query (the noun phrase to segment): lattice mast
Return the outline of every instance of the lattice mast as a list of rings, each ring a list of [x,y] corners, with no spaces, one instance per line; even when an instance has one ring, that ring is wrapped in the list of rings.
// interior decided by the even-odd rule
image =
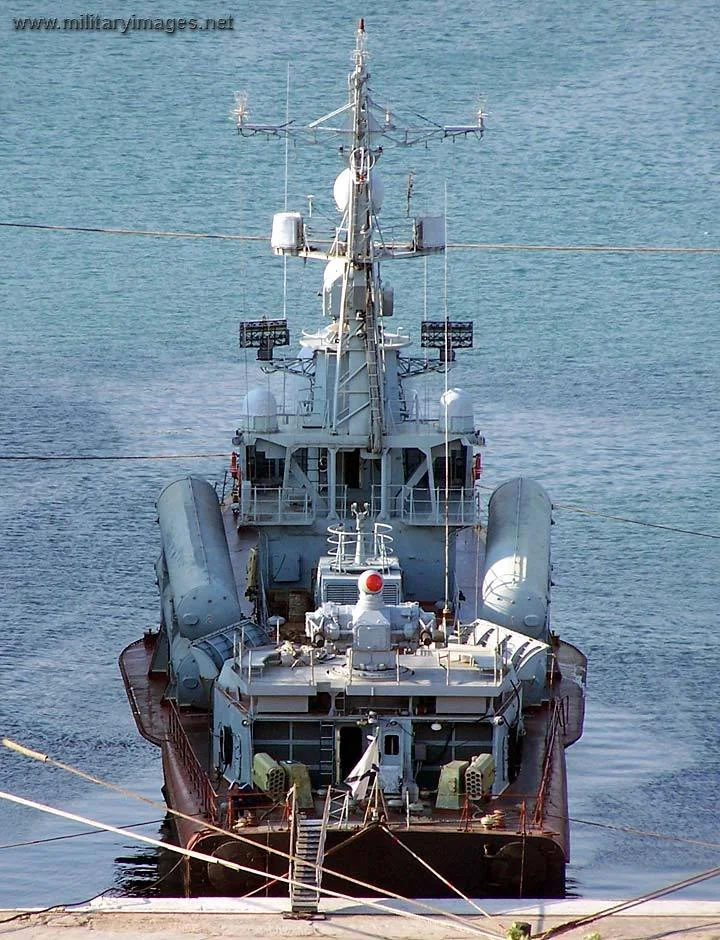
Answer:
[[[350,179],[347,263],[343,281],[336,376],[336,388],[340,378],[340,359],[342,342],[353,316],[348,300],[356,294],[350,288],[358,285],[365,289],[365,306],[354,314],[361,322],[361,334],[365,342],[370,405],[370,450],[376,454],[381,453],[384,433],[383,394],[380,367],[380,348],[376,305],[379,297],[379,285],[373,266],[373,227],[371,193],[371,171],[381,151],[373,151],[371,144],[371,118],[368,90],[369,75],[366,66],[366,59],[364,22],[361,18],[357,31],[354,56],[355,66],[349,78],[352,103],[352,140],[349,159]]]
[[[417,220],[409,243],[389,244],[381,236],[376,216],[380,208],[382,183],[373,177],[373,170],[384,149],[374,141],[380,137],[386,146],[408,146],[438,138],[473,136],[481,137],[484,131],[484,114],[479,110],[476,124],[443,125],[416,113],[412,122],[406,122],[388,110],[379,107],[370,94],[364,20],[360,19],[356,32],[353,70],[349,73],[347,103],[303,127],[289,119],[279,124],[258,124],[248,121],[247,96],[238,93],[233,117],[242,136],[258,135],[317,139],[322,134],[341,136],[340,153],[347,158],[347,167],[335,182],[335,200],[344,217],[332,240],[323,249],[317,239],[308,244],[306,228],[298,213],[297,237],[281,248],[273,247],[279,253],[342,263],[341,299],[336,312],[337,326],[332,344],[324,350],[336,358],[328,411],[330,433],[337,434],[346,417],[341,406],[347,375],[347,355],[353,337],[360,338],[364,347],[370,420],[369,451],[382,454],[386,424],[386,406],[384,385],[383,300],[378,262],[385,258],[416,257],[445,250],[444,233],[441,241]],[[272,347],[288,344],[286,321],[272,320],[241,325],[240,346],[257,346],[264,371],[281,370],[297,374],[306,369],[297,359],[272,363]],[[464,328],[462,340],[451,345],[472,345],[472,324],[434,323],[426,326]],[[418,362],[408,362],[406,374],[440,370],[436,366]],[[423,335],[421,346],[436,346],[447,353],[448,336],[443,337],[442,347]],[[259,340],[254,335],[258,330],[263,334]]]

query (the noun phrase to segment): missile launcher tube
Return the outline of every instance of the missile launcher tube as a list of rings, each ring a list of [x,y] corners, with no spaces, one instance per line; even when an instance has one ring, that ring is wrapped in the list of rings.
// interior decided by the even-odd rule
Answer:
[[[489,500],[485,564],[482,579],[482,618],[534,638],[544,638],[547,634],[548,608],[551,566],[550,557],[551,502],[543,487],[535,481],[527,478],[516,478],[502,484],[494,490]]]
[[[215,490],[207,481],[191,476],[174,482],[164,489],[157,502],[162,548],[167,574],[167,584],[160,584],[163,600],[163,612],[167,630],[174,629],[168,621],[170,602],[175,615],[179,635],[194,640],[219,630],[242,619],[224,527]],[[158,569],[162,576],[162,566],[158,564]]]

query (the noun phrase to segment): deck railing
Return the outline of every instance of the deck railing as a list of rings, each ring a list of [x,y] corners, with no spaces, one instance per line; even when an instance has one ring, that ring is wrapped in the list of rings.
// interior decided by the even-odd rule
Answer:
[[[324,483],[311,490],[302,487],[264,486],[254,486],[248,481],[241,486],[240,501],[240,512],[243,520],[253,523],[272,523],[307,524],[312,522],[316,516],[323,517],[330,515],[328,486]],[[336,488],[334,513],[342,518],[347,515],[348,497],[347,486],[339,484]]]
[[[275,487],[265,487],[242,484],[240,512],[245,521],[257,523],[267,522],[308,523],[313,520],[313,506],[309,492],[301,487],[286,488],[281,486]]]
[[[446,492],[442,485],[434,488],[399,485],[376,485],[372,487],[370,495],[370,515],[375,518],[398,518],[409,524],[422,525],[442,525],[447,520],[450,525],[472,525],[481,521],[479,490],[473,488],[453,487]],[[330,513],[328,485],[322,484],[310,490],[302,487],[256,486],[247,481],[242,484],[240,494],[240,513],[244,521],[257,524],[310,524],[316,517],[338,516],[345,519],[350,499],[347,485],[337,485],[334,512]]]
[[[540,785],[535,806],[533,824],[537,827],[542,827],[545,814],[545,804],[552,776],[555,748],[562,745],[561,738],[567,722],[569,703],[567,697],[553,699],[550,705],[551,713],[545,739],[545,755]]]
[[[201,764],[194,751],[182,723],[179,711],[174,702],[168,701],[167,705],[169,717],[168,726],[170,740],[175,749],[199,800],[201,812],[212,822],[217,824],[218,802],[218,795],[211,783],[207,773]]]
[[[451,487],[446,494],[444,486],[432,488],[401,485],[388,485],[384,495],[382,485],[374,485],[372,489],[371,504],[371,514],[375,516],[381,515],[384,508],[389,517],[401,519],[410,524],[427,525],[444,524],[446,517],[450,525],[470,525],[480,522],[480,504],[479,493],[474,489],[463,487]]]

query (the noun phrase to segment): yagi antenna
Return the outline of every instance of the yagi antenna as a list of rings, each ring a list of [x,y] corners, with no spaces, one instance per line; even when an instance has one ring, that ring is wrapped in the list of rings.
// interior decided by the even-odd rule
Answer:
[[[426,143],[433,138],[440,139],[471,136],[482,137],[485,129],[485,110],[480,106],[475,114],[475,123],[442,124],[416,112],[411,112],[409,120],[405,120],[391,110],[389,106],[381,107],[367,94],[368,111],[372,136],[383,138],[387,145],[408,146],[419,143]],[[336,120],[351,112],[353,102],[348,102],[305,125],[298,124],[287,115],[285,122],[257,124],[249,121],[248,97],[246,92],[235,92],[235,105],[230,114],[240,135],[249,137],[258,134],[279,137],[307,138],[311,142],[318,142],[319,131],[343,137],[352,135],[351,124]],[[358,35],[362,38],[360,28]]]
[[[242,126],[246,122],[249,111],[248,106],[248,94],[244,91],[236,91],[234,95],[234,106],[230,113],[230,119],[234,120],[238,127]]]

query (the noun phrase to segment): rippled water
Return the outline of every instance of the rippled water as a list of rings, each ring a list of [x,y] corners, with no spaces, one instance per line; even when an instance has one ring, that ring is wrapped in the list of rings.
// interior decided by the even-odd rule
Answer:
[[[437,1],[391,8],[365,3],[375,93],[380,102],[414,104],[425,113],[466,121],[483,96],[490,115],[485,140],[385,156],[386,218],[403,213],[408,164],[416,170],[415,208],[441,208],[447,179],[451,241],[706,246],[720,245],[716,117],[718,21],[710,2],[480,4],[471,12]],[[557,503],[720,534],[718,263],[713,255],[624,255],[455,252],[450,259],[450,315],[476,319],[476,344],[452,379],[474,392],[478,422],[488,439],[487,483],[522,472],[540,477]],[[236,88],[249,90],[253,119],[284,116],[287,61],[291,61],[291,110],[308,120],[342,103],[356,8],[343,0],[331,8],[311,2],[241,11],[233,32],[196,34],[21,34],[10,27],[22,4],[5,4],[1,19],[3,221],[263,233],[283,200],[283,144],[238,141],[227,118]],[[236,320],[281,311],[283,269],[262,246],[2,229],[0,454],[154,454],[226,451],[251,369],[236,349]],[[717,864],[718,849],[628,834],[599,826],[622,826],[720,845],[717,600],[719,542],[556,511],[553,624],[591,658],[586,735],[568,754],[573,832],[572,893],[617,896],[648,890]],[[5,636],[0,652],[0,732],[150,796],[160,796],[159,753],[136,734],[116,664],[118,651],[156,621],[154,500],[162,485],[189,471],[221,478],[223,461],[0,463],[0,550]],[[144,891],[167,870],[129,840],[90,834],[36,846],[0,848],[0,904],[45,904],[87,898],[113,885]],[[142,832],[158,835],[160,813],[3,751],[0,776],[4,789],[118,824],[151,820]],[[290,152],[289,205],[304,208],[306,193],[316,194],[316,211],[332,217],[329,183],[340,166],[331,155],[300,146]],[[2,803],[2,845],[75,833],[84,827]],[[422,268],[413,265],[388,272],[396,290],[396,321],[415,332],[422,312]],[[298,266],[287,312],[295,333],[313,323],[319,272]],[[431,310],[442,302],[442,270],[430,269]],[[153,4],[152,15],[192,16],[163,0]],[[718,884],[710,881],[692,890],[696,897],[719,897]],[[79,15],[63,1],[57,15]]]

